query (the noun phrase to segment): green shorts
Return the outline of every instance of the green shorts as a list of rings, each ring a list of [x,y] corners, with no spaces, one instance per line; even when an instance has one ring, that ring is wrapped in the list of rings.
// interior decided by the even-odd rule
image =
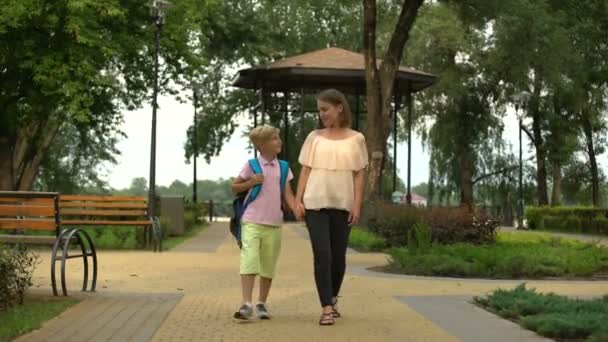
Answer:
[[[263,225],[243,222],[242,225],[241,239],[242,243],[240,263],[240,274],[244,275],[246,274],[250,275],[255,274],[270,279],[274,278],[278,258],[280,253],[281,245],[281,228],[276,226]]]

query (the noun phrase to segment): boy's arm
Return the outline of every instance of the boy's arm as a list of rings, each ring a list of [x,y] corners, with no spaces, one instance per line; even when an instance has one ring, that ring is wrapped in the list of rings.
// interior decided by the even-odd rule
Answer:
[[[296,203],[294,194],[289,182],[285,188],[284,194],[284,198],[290,210],[294,213],[296,213]]]
[[[264,176],[260,174],[256,174],[247,180],[244,179],[239,176],[233,182],[231,186],[231,191],[236,194],[241,193],[247,191],[254,186],[263,182]]]

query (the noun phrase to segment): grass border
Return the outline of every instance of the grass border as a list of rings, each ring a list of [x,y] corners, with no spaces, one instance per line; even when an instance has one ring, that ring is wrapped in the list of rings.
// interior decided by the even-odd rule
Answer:
[[[0,321],[2,324],[0,327],[0,342],[8,341],[40,328],[46,322],[54,318],[62,313],[66,310],[80,302],[81,301],[73,298],[51,298],[45,297],[43,298],[26,298],[23,305],[16,305],[10,308],[6,311],[0,312]]]
[[[180,245],[185,242],[194,237],[206,229],[210,224],[206,221],[196,225],[192,228],[186,231],[183,235],[164,238],[162,243],[163,251],[168,251]]]

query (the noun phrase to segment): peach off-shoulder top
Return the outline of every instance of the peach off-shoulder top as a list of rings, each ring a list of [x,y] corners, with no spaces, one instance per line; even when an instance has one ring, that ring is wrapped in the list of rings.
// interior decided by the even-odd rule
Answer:
[[[354,202],[354,172],[366,168],[368,164],[368,155],[364,136],[359,132],[347,138],[339,140],[334,140],[323,137],[316,129],[308,135],[302,147],[299,157],[300,164],[311,168],[303,199],[305,208],[309,210],[332,209],[351,210]]]

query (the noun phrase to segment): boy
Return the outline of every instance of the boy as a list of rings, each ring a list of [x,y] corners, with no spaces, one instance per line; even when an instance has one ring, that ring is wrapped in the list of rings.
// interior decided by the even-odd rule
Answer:
[[[258,159],[263,174],[255,174],[247,162],[230,188],[235,194],[248,191],[257,184],[262,184],[261,189],[257,197],[246,208],[241,219],[241,240],[242,244],[240,262],[240,268],[242,292],[242,307],[233,315],[236,320],[247,320],[253,317],[252,294],[256,275],[259,275],[259,296],[256,308],[258,319],[270,319],[270,315],[265,305],[274,275],[281,245],[281,226],[283,222],[283,215],[281,209],[281,199],[284,198],[290,210],[295,213],[295,198],[289,183],[294,176],[289,169],[284,190],[281,194],[281,177],[280,164],[277,156],[283,146],[279,134],[279,129],[268,125],[263,125],[252,130],[249,136],[253,144],[260,154]]]

